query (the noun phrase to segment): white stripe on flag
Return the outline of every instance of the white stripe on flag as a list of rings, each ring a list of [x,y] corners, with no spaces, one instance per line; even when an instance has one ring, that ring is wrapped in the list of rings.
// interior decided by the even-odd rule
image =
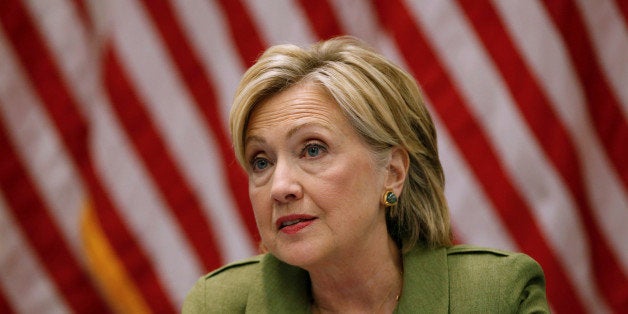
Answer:
[[[65,241],[68,243],[77,260],[84,261],[80,240],[80,233],[78,221],[85,194],[80,182],[76,180],[76,170],[67,154],[64,150],[56,128],[49,119],[34,91],[16,61],[15,54],[10,51],[4,31],[0,28],[0,68],[4,69],[0,73],[0,90],[0,115],[23,163],[46,204],[51,210],[50,214],[59,226]]]
[[[93,114],[93,120],[91,120],[94,161],[96,170],[120,215],[127,224],[131,233],[138,241],[147,254],[163,284],[167,294],[173,297],[174,301],[181,302],[186,292],[202,272],[203,268],[200,264],[190,245],[186,240],[174,217],[165,207],[163,197],[154,185],[141,162],[130,147],[124,132],[115,121],[107,103],[95,103]]]
[[[624,115],[624,121],[628,121],[628,88],[626,88],[626,82],[628,82],[628,63],[625,56],[628,52],[628,31],[619,11],[614,1],[604,0],[593,1],[583,0],[575,0],[578,5],[594,49],[599,60],[598,60],[610,84],[609,85],[617,96]]]
[[[361,39],[373,45],[377,42],[378,37],[382,35],[382,31],[377,22],[377,17],[372,4],[370,1],[354,0],[330,0],[330,4],[336,13],[338,21],[345,32]]]
[[[628,221],[628,201],[626,191],[622,189],[623,185],[604,154],[604,150],[594,130],[587,111],[580,84],[558,32],[548,21],[548,16],[538,3],[531,1],[500,2],[497,6],[512,36],[529,68],[540,82],[540,86],[547,95],[552,106],[569,133],[576,147],[579,159],[582,163],[583,179],[589,198],[594,201],[590,204],[594,214],[599,214],[600,229],[609,240],[615,252],[620,258],[626,273],[628,273],[628,250],[622,249],[628,236],[628,229],[621,227],[622,222]]]
[[[240,59],[232,38],[228,36],[228,20],[222,15],[215,1],[195,0],[188,1],[174,1],[172,4],[178,14],[180,23],[186,30],[193,47],[199,52],[199,57],[203,63],[205,73],[209,73],[213,79],[211,83],[215,84],[216,95],[224,127],[228,127],[228,116],[236,89],[241,77],[245,70],[245,66]]]
[[[520,250],[511,236],[509,231],[503,224],[491,203],[488,199],[476,178],[470,171],[460,152],[454,144],[447,129],[437,126],[439,148],[441,160],[445,173],[446,181],[446,195],[450,211],[453,228],[461,238],[456,238],[459,242],[514,251]],[[435,114],[433,118],[436,125],[443,125]]]
[[[455,80],[475,117],[484,129],[515,186],[525,199],[527,207],[532,210],[533,217],[540,225],[553,250],[558,251],[557,258],[575,281],[581,277],[576,274],[581,270],[571,267],[574,260],[590,260],[585,254],[588,250],[582,225],[575,210],[576,205],[566,189],[562,180],[545,158],[542,150],[526,124],[519,115],[514,102],[491,61],[469,25],[464,23],[465,19],[459,9],[449,2],[432,2],[430,6],[411,5],[412,11],[427,29],[427,33],[451,75]],[[586,286],[586,282],[574,282],[581,296],[588,294],[580,291]],[[448,22],[444,27],[441,21],[446,15]],[[558,222],[569,229],[556,227]],[[574,245],[564,246],[565,242],[572,242]]]
[[[196,106],[186,86],[180,81],[174,66],[166,55],[164,46],[148,23],[146,15],[130,1],[119,1],[116,13],[114,37],[115,46],[119,51],[123,65],[128,69],[128,74],[138,91],[161,134],[173,154],[174,159],[181,168],[185,178],[191,185],[206,211],[209,224],[214,228],[219,247],[227,260],[239,259],[251,255],[255,250],[243,223],[233,223],[239,220],[237,205],[225,182],[226,174],[219,161],[222,157],[215,148],[219,146],[213,138],[213,134],[206,129]]]
[[[260,39],[267,45],[284,44],[288,43],[301,46],[310,44],[317,41],[316,33],[309,29],[307,22],[307,17],[298,6],[297,1],[283,0],[276,0],[272,4],[264,1],[252,0],[243,1],[261,37]]]

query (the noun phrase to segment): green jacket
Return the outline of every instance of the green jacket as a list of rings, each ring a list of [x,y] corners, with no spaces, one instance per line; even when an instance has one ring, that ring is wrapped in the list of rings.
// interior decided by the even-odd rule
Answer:
[[[396,313],[502,313],[531,312],[540,313],[549,312],[545,291],[545,280],[541,267],[527,255],[469,246],[455,246],[450,248],[432,249],[416,248],[403,256],[403,291],[396,308]],[[310,313],[309,277],[306,271],[279,261],[270,254],[255,257],[225,266],[200,278],[188,294],[183,306],[182,313]]]

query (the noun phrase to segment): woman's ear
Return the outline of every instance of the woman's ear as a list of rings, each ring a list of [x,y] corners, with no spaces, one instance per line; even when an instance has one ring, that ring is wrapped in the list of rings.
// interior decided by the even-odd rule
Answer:
[[[406,150],[400,146],[396,146],[391,149],[391,153],[388,166],[388,175],[386,181],[386,187],[393,190],[395,194],[400,195],[408,172],[409,164],[409,156]]]

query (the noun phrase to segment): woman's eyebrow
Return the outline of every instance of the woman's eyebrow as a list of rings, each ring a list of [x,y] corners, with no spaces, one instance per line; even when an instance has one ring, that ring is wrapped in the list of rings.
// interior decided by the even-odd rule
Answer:
[[[293,136],[300,131],[306,128],[314,127],[318,127],[331,131],[333,128],[329,125],[322,123],[314,121],[310,121],[298,125],[290,129],[287,133],[286,137],[289,138]]]
[[[260,136],[254,135],[248,135],[250,136],[246,136],[244,143],[245,147],[246,146],[251,142],[264,143],[266,142],[264,138]]]
[[[307,128],[316,127],[322,128],[326,130],[331,131],[334,129],[333,126],[315,121],[308,121],[290,128],[284,137],[288,139],[296,135],[300,131]],[[244,144],[246,146],[252,142],[259,143],[265,143],[267,142],[263,136],[252,134],[254,135],[247,135],[245,139]]]

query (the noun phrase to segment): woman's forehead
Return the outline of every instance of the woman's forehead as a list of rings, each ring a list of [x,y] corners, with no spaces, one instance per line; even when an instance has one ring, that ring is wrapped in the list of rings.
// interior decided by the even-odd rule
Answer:
[[[303,85],[299,84],[266,99],[257,105],[250,115],[247,127],[247,133],[252,132],[259,128],[267,128],[277,126],[281,126],[285,127],[286,124],[302,124],[315,123],[333,125],[347,123],[339,106],[323,89],[312,84],[307,84]]]

